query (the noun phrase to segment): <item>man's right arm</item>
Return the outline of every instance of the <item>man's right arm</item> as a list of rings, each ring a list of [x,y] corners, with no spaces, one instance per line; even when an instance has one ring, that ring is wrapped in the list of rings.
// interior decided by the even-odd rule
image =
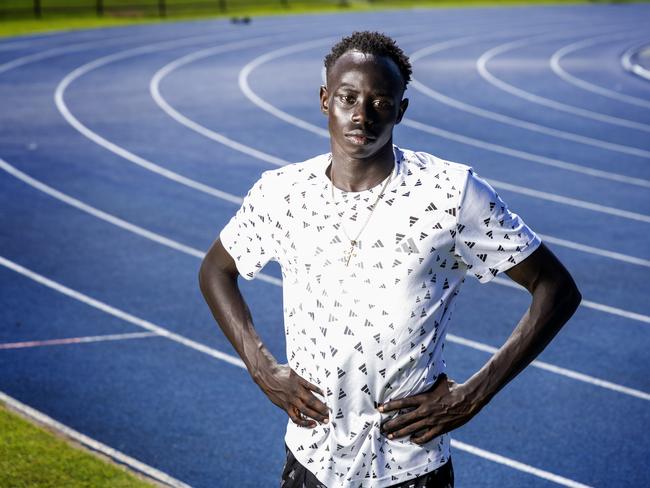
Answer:
[[[311,390],[323,395],[320,389],[298,375],[287,365],[280,365],[264,344],[254,327],[250,311],[238,287],[239,272],[235,262],[223,246],[220,239],[216,239],[208,251],[202,262],[199,273],[199,282],[201,291],[216,321],[243,361],[253,379],[274,404],[285,410],[296,424],[307,427],[316,425],[312,419],[326,422],[328,415],[327,406],[314,396]],[[300,412],[306,416],[302,419]]]
[[[254,329],[250,312],[239,289],[237,281],[239,274],[235,262],[222,245],[221,241],[217,239],[210,248],[202,262],[199,273],[199,282],[201,291],[217,322],[245,364],[253,379],[257,383],[264,371],[269,369],[277,362],[264,345]]]

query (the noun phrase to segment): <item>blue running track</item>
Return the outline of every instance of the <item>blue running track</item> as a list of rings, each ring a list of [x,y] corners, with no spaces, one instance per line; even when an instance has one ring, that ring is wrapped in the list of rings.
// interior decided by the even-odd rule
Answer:
[[[0,41],[0,392],[89,437],[168,475],[171,484],[199,487],[276,487],[283,463],[286,414],[271,403],[254,384],[212,318],[199,293],[197,275],[201,257],[262,171],[328,151],[325,119],[317,109],[322,60],[333,41],[354,30],[377,29],[394,36],[413,59],[415,80],[408,90],[411,105],[395,136],[396,144],[472,165],[539,234],[572,272],[585,298],[580,310],[538,360],[507,387],[472,422],[452,434],[457,487],[649,486],[650,366],[650,82],[624,68],[621,57],[632,48],[650,44],[650,4],[429,10],[254,19],[250,25],[203,21],[52,34]],[[527,307],[529,299],[505,277],[483,287],[469,278],[446,346],[450,375],[460,382],[467,378],[503,343]],[[285,361],[279,267],[272,262],[258,280],[240,283],[262,337],[278,360]]]

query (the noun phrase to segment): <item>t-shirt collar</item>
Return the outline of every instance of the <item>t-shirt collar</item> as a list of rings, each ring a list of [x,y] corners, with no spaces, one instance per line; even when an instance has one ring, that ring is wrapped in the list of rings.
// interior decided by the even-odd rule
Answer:
[[[399,147],[393,144],[393,151],[395,163],[391,177],[391,181],[388,185],[387,189],[393,186],[402,172],[404,153]],[[318,172],[318,180],[324,187],[328,187],[332,183],[326,173],[327,168],[330,162],[331,152],[323,154],[319,159]],[[345,192],[335,187],[336,191],[349,194],[361,193],[363,192]],[[379,182],[377,186],[382,185]]]

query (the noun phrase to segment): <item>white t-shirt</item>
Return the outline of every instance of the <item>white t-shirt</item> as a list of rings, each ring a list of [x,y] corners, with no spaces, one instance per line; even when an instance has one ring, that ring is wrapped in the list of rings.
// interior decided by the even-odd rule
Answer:
[[[450,457],[449,435],[439,436],[420,446],[410,441],[408,436],[391,440],[380,432],[380,424],[398,412],[378,413],[376,405],[422,392],[431,386],[445,369],[443,349],[456,298],[468,270],[483,284],[524,259],[538,247],[540,239],[470,167],[394,146],[395,166],[383,196],[358,240],[358,248],[346,266],[350,242],[341,228],[354,240],[386,181],[362,192],[345,192],[335,187],[335,203],[331,196],[331,183],[325,172],[330,162],[330,153],[265,172],[247,194],[240,209],[219,234],[244,279],[252,279],[269,260],[279,261],[282,270],[284,323],[288,362],[294,371],[326,392],[325,397],[314,394],[328,406],[330,422],[311,428],[300,427],[288,420],[285,441],[297,460],[328,487],[385,487],[418,477],[444,464]]]

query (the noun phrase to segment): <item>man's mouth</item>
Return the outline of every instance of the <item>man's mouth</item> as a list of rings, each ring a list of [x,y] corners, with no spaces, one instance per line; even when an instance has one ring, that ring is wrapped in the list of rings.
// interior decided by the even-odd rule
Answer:
[[[344,134],[347,139],[356,145],[366,145],[370,143],[375,140],[375,138],[365,133],[359,132],[352,132]]]

